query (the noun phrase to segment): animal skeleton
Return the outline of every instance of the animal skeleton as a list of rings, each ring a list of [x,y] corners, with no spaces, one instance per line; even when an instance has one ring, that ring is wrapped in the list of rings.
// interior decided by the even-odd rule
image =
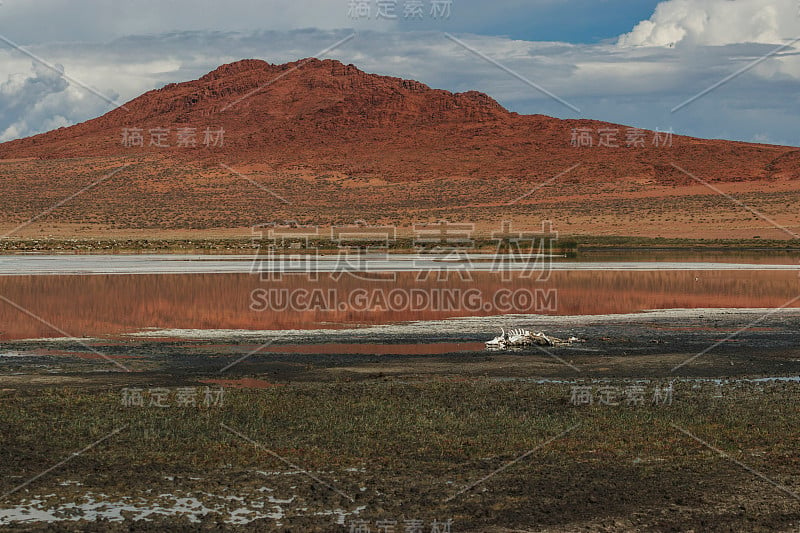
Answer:
[[[576,337],[572,337],[568,340],[551,337],[541,332],[533,333],[528,330],[517,328],[507,332],[501,327],[501,335],[496,337],[491,340],[486,342],[486,349],[502,349],[535,345],[555,347],[553,346],[571,345],[572,342],[579,341]]]

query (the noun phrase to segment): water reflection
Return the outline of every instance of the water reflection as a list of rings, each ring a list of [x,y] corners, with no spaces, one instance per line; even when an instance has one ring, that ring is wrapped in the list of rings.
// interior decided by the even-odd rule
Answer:
[[[597,248],[593,249],[584,249],[563,261],[591,262],[610,261],[617,261],[652,262],[656,261],[671,262],[692,262],[731,263],[769,265],[800,265],[800,252],[794,249],[780,250],[773,249],[755,250],[697,249],[672,249],[668,248],[640,250],[619,248],[612,248],[604,249]]]
[[[656,271],[634,272],[595,271],[552,272],[546,283],[518,276],[506,282],[498,274],[473,271],[465,281],[456,273],[444,279],[417,280],[417,273],[398,273],[395,281],[367,281],[346,275],[335,281],[325,274],[313,282],[304,275],[289,275],[278,281],[264,282],[254,276],[239,274],[50,276],[20,276],[0,278],[0,294],[42,320],[38,320],[7,303],[0,301],[0,329],[3,340],[63,336],[56,328],[73,336],[93,336],[114,335],[149,328],[276,330],[347,327],[359,324],[376,324],[418,320],[433,320],[459,316],[474,316],[534,312],[565,315],[626,313],[652,309],[691,308],[779,307],[800,294],[800,280],[794,271]],[[335,295],[332,299],[299,309],[285,303],[259,311],[252,310],[254,289],[289,292],[312,291]],[[390,291],[426,294],[452,290],[479,297],[467,305],[462,301],[450,306],[433,302],[415,307],[385,300]],[[536,309],[506,308],[493,299],[503,291],[522,291],[547,295]],[[349,305],[352,294],[367,294],[358,306]],[[372,296],[382,292],[383,300]]]

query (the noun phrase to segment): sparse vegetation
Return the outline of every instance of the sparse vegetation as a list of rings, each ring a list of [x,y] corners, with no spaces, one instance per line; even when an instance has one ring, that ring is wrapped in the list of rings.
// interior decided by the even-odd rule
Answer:
[[[785,384],[677,386],[673,406],[619,407],[570,405],[569,385],[438,380],[406,383],[379,380],[359,383],[301,384],[269,389],[229,391],[222,409],[120,407],[118,389],[53,389],[7,393],[1,398],[0,423],[4,428],[0,453],[4,491],[119,427],[120,433],[7,499],[6,503],[23,501],[27,494],[47,493],[52,503],[88,491],[119,497],[136,494],[181,494],[222,493],[241,500],[232,502],[229,513],[244,502],[258,501],[262,486],[278,498],[294,497],[283,520],[259,519],[263,529],[346,532],[349,527],[312,513],[341,508],[351,511],[364,506],[358,518],[373,520],[408,517],[454,519],[454,531],[502,531],[498,524],[595,529],[614,522],[614,516],[626,516],[616,525],[633,529],[701,528],[786,529],[800,518],[795,500],[677,430],[682,427],[752,468],[796,490],[797,387]],[[353,498],[353,502],[302,475],[264,476],[255,472],[288,469],[266,449],[307,469]],[[532,450],[529,456],[465,493],[457,492]],[[221,423],[254,440],[256,446],[224,428]],[[212,513],[203,520],[207,527],[222,518]],[[168,527],[158,521],[137,528]],[[109,530],[132,526],[106,523]],[[168,524],[182,523],[176,515]]]

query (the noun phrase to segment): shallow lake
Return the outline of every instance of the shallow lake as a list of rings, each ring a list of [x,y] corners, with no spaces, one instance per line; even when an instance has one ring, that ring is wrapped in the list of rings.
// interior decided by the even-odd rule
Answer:
[[[479,259],[463,269],[464,263],[426,258],[423,264],[414,256],[393,257],[375,265],[375,270],[360,273],[352,263],[341,269],[330,269],[331,257],[319,262],[328,266],[309,273],[250,273],[252,257],[123,256],[4,256],[0,262],[0,339],[112,336],[149,329],[241,329],[245,330],[326,329],[455,317],[512,314],[577,315],[630,313],[647,310],[683,308],[759,308],[800,307],[800,281],[797,257],[790,254],[707,254],[704,262],[694,253],[646,255],[616,252],[593,261],[558,258],[542,269],[511,268],[506,272],[484,270]],[[389,263],[397,269],[378,271]]]

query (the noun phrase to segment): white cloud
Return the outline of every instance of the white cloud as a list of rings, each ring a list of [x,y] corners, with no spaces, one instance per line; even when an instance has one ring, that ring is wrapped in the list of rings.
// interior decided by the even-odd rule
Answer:
[[[0,16],[4,35],[25,45],[44,41],[97,41],[110,40],[126,36],[150,34],[154,35],[180,31],[228,31],[289,30],[305,28],[330,29],[355,27],[375,29],[387,29],[393,27],[393,22],[384,18],[361,18],[349,13],[348,0],[127,0],[121,1],[99,0],[4,0]]]
[[[668,0],[659,4],[651,18],[637,24],[631,32],[621,36],[618,42],[620,46],[637,46],[720,45],[743,43],[762,43],[779,44],[800,36],[800,21],[798,0]]]
[[[575,9],[592,9],[597,0],[570,0],[569,4],[563,0],[441,0],[440,11],[434,17],[432,0],[423,0],[422,17],[410,16],[405,10],[409,0],[391,0],[385,4],[397,6],[393,12],[379,12],[377,0],[34,0],[0,0],[0,33],[22,44],[33,44],[45,41],[106,41],[133,35],[194,31],[250,32],[268,30],[288,31],[307,28],[328,30],[350,28],[379,31],[410,30],[478,31],[482,27],[501,32],[503,27],[523,21],[536,25],[543,14],[548,21],[562,20],[566,23],[573,19]],[[352,8],[358,3],[367,5],[366,12],[356,11]],[[623,3],[630,0],[604,0],[605,2]]]
[[[10,75],[7,80],[0,85],[0,112],[3,118],[3,122],[0,126],[0,142],[35,132],[41,128],[53,123],[51,117],[41,117],[41,111],[53,97],[58,98],[68,89],[69,85],[60,75],[52,70],[34,62],[31,68],[32,73],[28,75]]]

